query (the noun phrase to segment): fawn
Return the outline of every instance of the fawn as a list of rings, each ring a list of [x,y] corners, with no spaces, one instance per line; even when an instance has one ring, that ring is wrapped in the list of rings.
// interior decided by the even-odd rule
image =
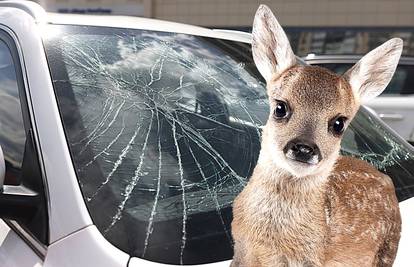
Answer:
[[[391,266],[395,258],[401,231],[401,218],[392,180],[364,161],[355,158],[339,156],[341,136],[357,112],[360,104],[380,94],[392,78],[402,51],[402,40],[397,38],[391,39],[367,54],[343,75],[338,75],[325,68],[298,64],[285,33],[269,8],[261,4],[255,15],[253,29],[252,52],[256,66],[266,81],[271,111],[263,131],[260,156],[249,182],[236,199],[233,206],[232,234],[234,239],[234,256],[231,266],[387,266]]]

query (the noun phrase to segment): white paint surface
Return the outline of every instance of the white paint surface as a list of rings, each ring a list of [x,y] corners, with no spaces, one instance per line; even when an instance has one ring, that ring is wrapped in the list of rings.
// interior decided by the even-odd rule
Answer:
[[[396,259],[393,266],[400,267],[406,267],[413,266],[414,255],[413,253],[414,231],[414,197],[400,203],[400,210],[402,218],[402,231]]]
[[[89,226],[49,246],[45,262],[44,267],[87,267],[91,266],[108,267],[116,267],[127,266],[129,255],[116,248],[106,240],[95,226]]]
[[[0,266],[9,267],[42,267],[42,261],[33,251],[15,232],[10,229],[6,223],[2,220],[0,220]]]

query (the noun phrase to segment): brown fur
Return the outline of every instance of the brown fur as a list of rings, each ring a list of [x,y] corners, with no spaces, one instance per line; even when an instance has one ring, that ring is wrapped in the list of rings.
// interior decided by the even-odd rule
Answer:
[[[366,162],[348,157],[343,157],[338,162],[328,181],[327,194],[327,202],[329,209],[329,226],[330,230],[325,258],[328,266],[343,266],[344,261],[349,266],[391,266],[395,257],[400,236],[401,222],[398,206],[398,201],[395,195],[393,183],[389,177],[379,172]]]
[[[402,50],[402,39],[392,39],[366,55],[352,68],[343,77],[321,67],[298,65],[287,38],[280,25],[267,7],[262,5],[257,11],[253,26],[252,51],[256,66],[266,81],[270,105],[270,114],[263,131],[260,156],[249,183],[234,201],[233,210],[232,234],[235,241],[233,267],[290,266],[391,266],[396,254],[400,234],[401,220],[392,180],[364,161],[347,157],[339,157],[341,134],[333,131],[331,126],[338,116],[346,118],[345,129],[356,114],[361,102],[373,98],[384,90],[392,76]],[[305,161],[295,156],[288,145],[297,144],[298,140],[303,144],[308,144],[320,152],[312,161]],[[285,102],[290,116],[276,118],[274,114],[278,102]]]
[[[349,157],[340,157],[325,185],[308,190],[302,186],[300,181],[287,181],[275,183],[268,179],[270,174],[259,166],[256,170],[245,190],[239,195],[234,203],[234,219],[232,225],[233,236],[236,241],[235,254],[232,266],[296,266],[329,266],[392,266],[397,249],[401,224],[400,216],[392,182],[389,177],[379,172],[365,162]]]
[[[340,144],[340,138],[331,135],[327,130],[329,120],[339,114],[343,115],[351,119],[355,114],[358,107],[349,84],[341,77],[323,68],[306,66],[294,66],[268,83],[268,91],[272,111],[275,107],[274,99],[282,99],[288,102],[294,113],[288,122],[276,122],[271,112],[263,133],[262,148],[259,161],[247,186],[236,199],[233,207],[234,219],[232,225],[232,231],[235,242],[235,256],[231,266],[391,266],[395,256],[399,239],[401,221],[393,185],[389,177],[379,172],[366,162],[352,158],[340,157],[330,163],[330,159],[336,159]],[[293,138],[299,136],[313,139],[320,147],[323,158],[317,171],[304,177],[297,177],[288,171],[281,169],[272,162],[276,150]]]

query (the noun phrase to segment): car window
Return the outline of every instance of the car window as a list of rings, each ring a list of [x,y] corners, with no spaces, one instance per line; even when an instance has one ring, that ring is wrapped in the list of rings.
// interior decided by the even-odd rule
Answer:
[[[11,53],[6,43],[0,40],[0,144],[2,148],[6,163],[6,171],[5,184],[16,185],[20,183],[21,169],[26,138],[19,95],[16,72]]]
[[[414,94],[414,66],[408,65],[399,65],[396,70],[392,79],[387,87],[383,93],[384,94]],[[323,63],[318,65],[325,67],[337,73],[342,74],[346,71],[353,66],[353,64],[347,63]]]
[[[44,186],[37,149],[32,135],[33,131],[30,120],[23,79],[23,75],[18,58],[18,53],[14,41],[7,33],[0,31],[0,143],[4,156],[6,168],[4,185],[22,186],[38,193],[38,197],[32,202],[32,207],[26,209],[24,219],[18,219],[8,224],[12,229],[26,236],[30,235],[33,238],[26,238],[25,240],[33,245],[35,251],[39,252],[38,248],[43,247],[48,244],[48,220]],[[32,244],[36,241],[36,245]]]
[[[401,73],[399,78],[402,80],[401,90],[401,94],[414,94],[414,66],[412,65],[402,65],[397,68],[396,74],[397,73]]]
[[[259,155],[261,128],[267,120],[269,109],[265,86],[253,63],[249,44],[183,34],[150,31],[95,27],[65,26],[52,25],[49,32],[60,33],[45,38],[46,51],[55,90],[72,158],[84,198],[92,218],[100,231],[110,242],[131,255],[157,262],[172,264],[202,264],[230,259],[233,255],[230,225],[232,218],[231,206],[234,199],[243,188],[252,172]],[[378,122],[368,114],[360,113],[362,121],[349,131],[343,152],[370,161],[385,172],[389,172],[403,189],[397,191],[401,199],[412,197],[413,191],[413,160],[411,152],[383,127],[371,125]],[[400,164],[400,158],[404,158],[404,173]],[[392,156],[384,158],[390,151],[394,151]],[[366,128],[367,133],[360,130]]]
[[[414,196],[414,152],[413,147],[408,144],[400,137],[394,134],[386,124],[375,115],[374,115],[362,107],[353,120],[344,135],[341,145],[341,154],[349,156],[357,157],[370,163],[382,172],[390,176],[392,179],[396,190],[397,198],[401,201],[405,200]]]

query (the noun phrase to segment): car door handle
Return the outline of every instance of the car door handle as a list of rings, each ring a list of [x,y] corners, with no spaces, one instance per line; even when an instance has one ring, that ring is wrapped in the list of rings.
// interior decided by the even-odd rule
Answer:
[[[392,120],[396,121],[403,120],[404,116],[400,114],[394,113],[380,113],[379,116],[381,119],[388,120]]]

